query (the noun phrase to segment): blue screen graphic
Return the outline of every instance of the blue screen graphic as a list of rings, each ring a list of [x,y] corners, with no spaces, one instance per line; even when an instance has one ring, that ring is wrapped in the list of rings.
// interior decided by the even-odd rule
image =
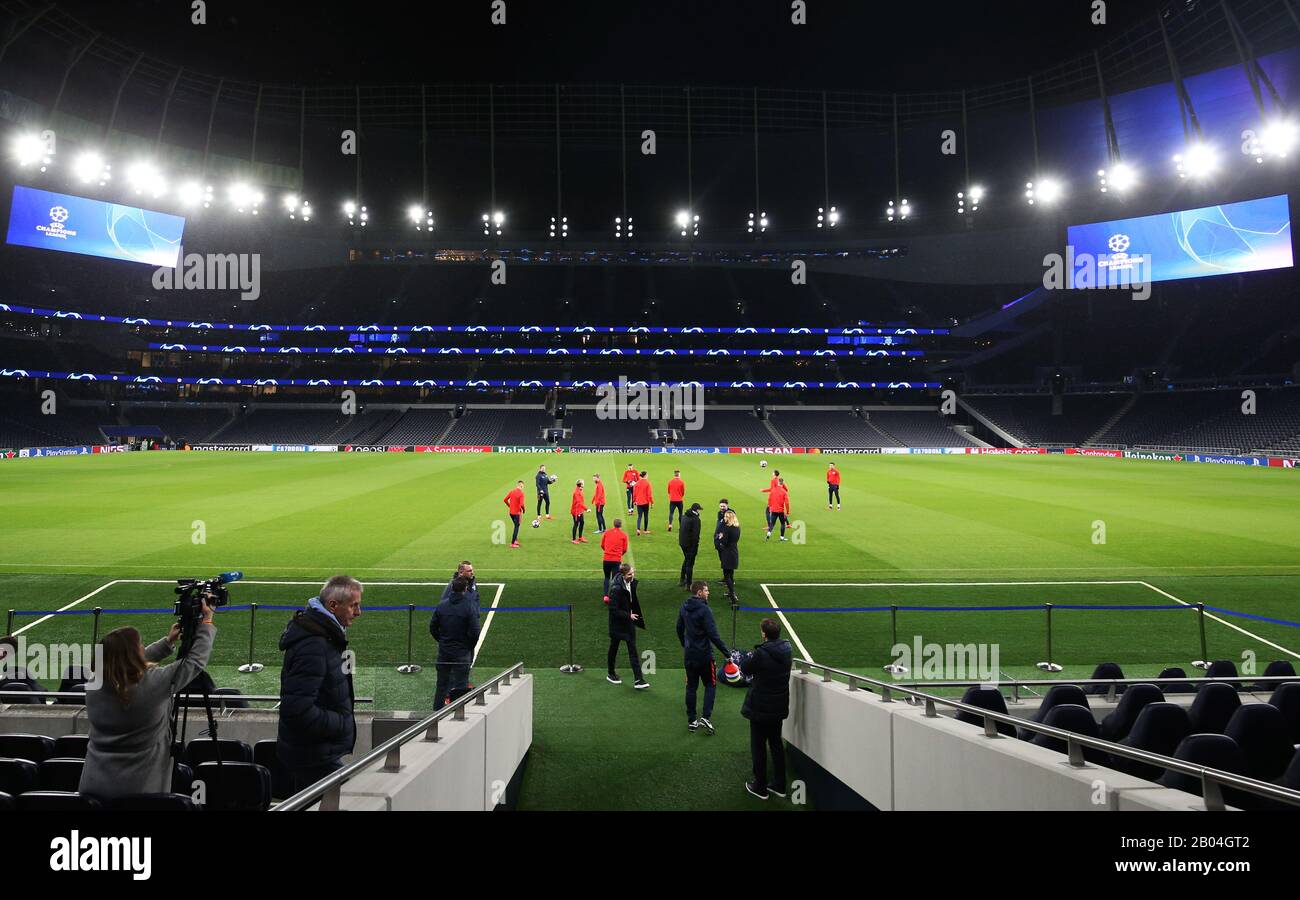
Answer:
[[[181,247],[185,221],[183,217],[144,209],[15,185],[7,237],[9,244],[143,263],[156,266],[174,268]]]
[[[1134,282],[1174,280],[1291,267],[1293,259],[1288,195],[1281,195],[1228,204],[1069,227],[1067,239],[1076,259],[1087,252],[1096,260],[1099,283],[1107,272],[1131,271]]]

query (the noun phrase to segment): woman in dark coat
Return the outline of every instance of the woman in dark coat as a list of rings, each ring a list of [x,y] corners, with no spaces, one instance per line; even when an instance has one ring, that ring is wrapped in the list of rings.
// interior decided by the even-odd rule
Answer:
[[[727,587],[728,599],[733,606],[739,605],[735,593],[734,574],[739,565],[738,545],[741,534],[738,519],[734,510],[728,509],[723,515],[721,524],[715,536],[714,541],[723,574],[723,580]]]

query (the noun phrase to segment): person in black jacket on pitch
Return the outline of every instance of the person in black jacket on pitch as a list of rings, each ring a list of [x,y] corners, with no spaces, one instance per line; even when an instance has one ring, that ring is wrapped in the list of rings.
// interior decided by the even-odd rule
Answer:
[[[789,716],[789,685],[793,654],[790,643],[780,638],[780,625],[775,619],[765,618],[760,625],[763,642],[741,658],[740,667],[742,673],[753,678],[742,706],[741,714],[750,721],[751,750],[754,780],[745,784],[746,791],[761,799],[767,799],[770,793],[783,798],[787,795],[784,746],[782,739],[782,721]],[[773,764],[773,780],[767,781],[767,750],[770,746]]]
[[[612,684],[622,684],[615,670],[619,642],[626,642],[633,673],[635,690],[646,689],[650,685],[644,680],[636,644],[636,632],[640,618],[636,610],[640,608],[637,596],[637,583],[633,567],[627,563],[621,563],[618,574],[610,580],[608,612],[610,643],[608,653],[608,668],[607,681]]]
[[[705,582],[696,580],[689,586],[692,594],[682,605],[676,627],[678,637],[683,647],[687,682],[685,698],[689,731],[694,732],[702,728],[711,735],[715,730],[711,720],[716,691],[716,666],[711,647],[716,646],[725,657],[730,653],[720,636],[708,602],[709,589]],[[698,685],[702,681],[704,685],[704,695],[702,715],[696,719],[696,701]]]
[[[693,566],[697,555],[702,527],[699,513],[702,508],[699,503],[693,503],[689,509],[680,517],[679,545],[683,554],[683,562],[680,574],[679,587],[688,587],[693,579]]]
[[[356,733],[351,659],[345,630],[361,615],[362,584],[354,578],[340,574],[327,581],[318,597],[310,599],[307,608],[296,612],[282,634],[278,645],[285,655],[281,675],[281,699],[276,748],[277,755],[289,773],[297,793],[342,767],[342,757],[354,750]]]
[[[723,582],[726,586],[728,599],[732,607],[738,606],[739,602],[736,596],[734,574],[739,565],[738,545],[741,535],[738,519],[734,511],[728,508],[720,513],[720,523],[714,537],[714,543],[718,556],[723,575]]]
[[[470,579],[464,575],[457,575],[450,585],[451,593],[438,604],[431,617],[429,628],[431,635],[438,644],[438,653],[436,661],[437,674],[434,699],[434,710],[440,709],[449,699],[455,699],[465,692],[480,631],[479,608],[470,593],[471,585]]]

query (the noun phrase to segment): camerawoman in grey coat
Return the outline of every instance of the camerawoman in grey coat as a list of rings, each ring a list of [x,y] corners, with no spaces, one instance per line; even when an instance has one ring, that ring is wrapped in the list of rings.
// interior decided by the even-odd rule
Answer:
[[[197,625],[192,650],[186,658],[165,666],[157,665],[172,653],[180,631],[175,625],[169,635],[145,647],[134,627],[118,628],[103,637],[103,658],[94,680],[99,686],[87,688],[86,697],[89,743],[79,786],[80,792],[103,799],[137,794],[170,792],[172,783],[172,695],[185,687],[207,664],[215,637],[210,610],[204,606],[202,622]]]

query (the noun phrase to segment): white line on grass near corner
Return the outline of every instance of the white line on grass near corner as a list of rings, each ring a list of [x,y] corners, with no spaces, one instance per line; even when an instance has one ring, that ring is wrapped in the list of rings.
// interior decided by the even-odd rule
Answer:
[[[1250,638],[1294,657],[1300,658],[1300,654],[1287,648],[1263,638],[1216,615],[1206,612],[1205,616]],[[1139,582],[1148,588],[1184,606],[1193,607],[1196,606],[1146,582]]]
[[[759,584],[773,609],[777,611],[777,615],[784,624],[787,632],[806,661],[811,662],[815,661],[801,641],[787,618],[781,611],[768,588],[768,584]]]
[[[109,582],[80,598],[60,608],[57,612],[61,612],[70,609],[91,598],[110,587],[120,583],[119,581],[115,580]],[[15,636],[24,632],[53,617],[53,615],[46,615],[39,618],[27,625],[13,632]]]
[[[487,636],[495,611],[498,607],[505,586],[504,582],[497,585],[497,590],[492,603],[488,614],[483,624],[475,649],[471,667],[476,661],[482,646]]]

